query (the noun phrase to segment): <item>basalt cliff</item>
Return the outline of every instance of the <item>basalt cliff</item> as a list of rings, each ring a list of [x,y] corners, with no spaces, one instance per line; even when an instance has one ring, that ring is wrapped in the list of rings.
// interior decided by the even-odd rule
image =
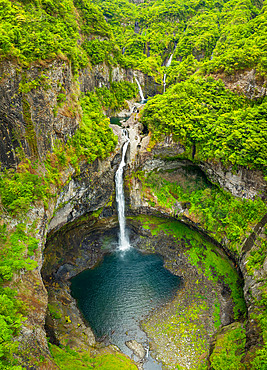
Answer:
[[[53,359],[47,344],[47,336],[55,344],[68,345],[75,350],[96,345],[94,336],[90,328],[86,326],[68,289],[67,279],[82,270],[93,266],[104,255],[99,249],[99,242],[95,236],[103,229],[110,233],[117,224],[114,182],[115,173],[120,160],[122,142],[121,127],[111,124],[112,132],[119,138],[115,150],[105,159],[98,158],[88,164],[84,156],[77,165],[69,162],[58,169],[60,180],[48,183],[52,193],[46,202],[36,199],[24,216],[11,215],[2,206],[1,223],[7,225],[7,231],[12,232],[21,221],[22,216],[26,228],[34,227],[32,233],[38,242],[38,246],[29,258],[38,264],[30,271],[24,268],[17,271],[8,284],[17,289],[17,297],[26,304],[25,319],[15,338],[19,345],[19,351],[15,356],[23,367],[41,369],[58,368]],[[127,158],[125,181],[127,216],[152,215],[180,220],[208,238],[231,259],[244,283],[243,289],[247,310],[247,318],[242,320],[246,333],[246,344],[242,357],[244,363],[249,362],[253,355],[263,344],[262,333],[256,316],[262,315],[261,299],[264,293],[267,270],[266,258],[258,268],[248,270],[250,256],[255,254],[266,237],[265,230],[267,219],[266,214],[237,240],[235,249],[231,248],[231,242],[223,232],[217,233],[204,222],[196,209],[192,212],[192,203],[177,199],[171,203],[162,204],[159,195],[147,179],[148,174],[165,183],[185,184],[192,187],[202,184],[208,198],[210,189],[221,189],[240,199],[266,199],[266,183],[260,170],[253,170],[240,165],[236,168],[211,161],[196,161],[192,158],[182,158],[185,149],[182,143],[173,140],[171,135],[163,136],[160,142],[152,143],[150,134],[140,121],[140,108],[138,104],[125,125],[129,133],[130,142]],[[24,68],[11,61],[1,62],[0,91],[0,139],[1,170],[21,170],[20,165],[28,160],[37,165],[29,170],[34,173],[45,174],[47,156],[52,154],[58,142],[65,147],[80,125],[82,113],[78,103],[80,94],[89,92],[100,86],[109,88],[112,82],[128,81],[133,83],[135,75],[143,87],[145,95],[151,96],[159,92],[159,85],[143,73],[132,69],[110,68],[105,63],[80,71],[78,76],[74,76],[68,61],[54,60],[35,64],[28,68]],[[228,78],[223,79],[228,88],[242,90],[250,99],[267,94],[263,82],[254,78],[254,71],[235,76],[233,82]],[[235,318],[229,318],[211,338],[209,353],[204,354],[208,359],[217,348],[217,343],[232,327]],[[83,247],[83,240],[91,238],[90,251]],[[77,239],[73,239],[72,229],[79,227]],[[60,321],[53,310],[54,306],[61,310]],[[64,101],[59,101],[63,91],[65,96]],[[32,81],[37,81],[34,86],[28,84]],[[191,368],[188,362],[185,368]]]

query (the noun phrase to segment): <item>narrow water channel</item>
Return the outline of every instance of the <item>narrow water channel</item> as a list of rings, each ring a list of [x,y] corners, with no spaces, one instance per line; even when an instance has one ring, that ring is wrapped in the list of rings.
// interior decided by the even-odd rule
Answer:
[[[103,262],[93,269],[86,270],[74,277],[71,281],[71,291],[73,296],[77,301],[81,311],[93,330],[98,340],[104,338],[111,343],[116,345],[126,354],[131,356],[132,352],[126,347],[125,342],[131,340],[135,340],[147,346],[148,339],[140,327],[140,321],[153,310],[157,307],[172,299],[180,284],[180,278],[174,275],[163,267],[163,259],[159,256],[155,254],[142,254],[133,247],[128,250],[123,252],[118,250],[117,251],[105,256]],[[162,367],[149,357],[146,362],[145,369],[159,369]]]

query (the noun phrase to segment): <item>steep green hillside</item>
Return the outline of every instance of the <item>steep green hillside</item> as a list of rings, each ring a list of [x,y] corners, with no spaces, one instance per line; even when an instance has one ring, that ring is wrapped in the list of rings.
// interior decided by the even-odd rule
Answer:
[[[193,77],[183,82],[179,83],[172,87],[163,95],[159,95],[150,100],[144,108],[142,121],[152,133],[154,141],[159,140],[162,134],[171,135],[185,145],[187,157],[191,159],[220,161],[225,165],[239,165],[262,169],[266,175],[267,167],[267,128],[266,124],[267,118],[267,102],[266,98],[256,101],[251,101],[243,96],[239,96],[226,89],[222,81],[216,81],[212,78]],[[193,154],[193,146],[196,147]]]
[[[25,134],[25,144],[20,140],[16,153],[17,167],[0,172],[0,369],[21,368],[13,354],[21,352],[16,341],[22,325],[31,309],[23,300],[16,298],[16,290],[12,283],[14,276],[36,269],[38,242],[36,231],[36,222],[27,214],[36,203],[46,211],[59,192],[70,180],[69,169],[74,169],[75,177],[79,175],[81,163],[93,164],[96,159],[106,159],[115,148],[117,141],[102,111],[110,109],[119,110],[123,108],[125,100],[136,97],[137,87],[128,81],[112,82],[110,77],[109,86],[102,86],[86,94],[79,93],[79,76],[85,68],[89,75],[94,67],[104,63],[111,77],[113,67],[133,68],[154,77],[155,81],[161,84],[166,73],[167,93],[150,98],[142,113],[142,121],[151,133],[153,145],[165,135],[171,135],[174,140],[182,143],[185,148],[184,158],[200,161],[211,161],[235,168],[241,166],[261,171],[267,179],[267,100],[263,93],[258,99],[250,100],[241,93],[232,92],[226,88],[224,82],[227,77],[255,68],[255,83],[266,89],[267,59],[267,1],[247,0],[230,1],[214,0],[154,0],[137,3],[124,0],[20,0],[0,0],[0,58],[1,66],[11,61],[14,74],[25,76],[27,71],[34,66],[42,72],[52,61],[65,62],[71,66],[72,82],[76,86],[70,94],[75,102],[64,115],[70,120],[77,116],[77,125],[66,140],[61,137],[52,143],[44,158],[39,156],[34,128],[31,115],[39,101],[37,96],[34,102],[29,93],[36,90],[53,91],[53,83],[62,89],[56,98],[57,103],[53,110],[54,118],[63,106],[68,104],[66,91],[59,81],[50,81],[47,72],[35,79],[21,79],[17,92],[8,103],[13,107],[21,103],[23,113],[7,115],[5,106],[1,107],[1,128],[6,135],[13,130],[8,124],[21,124]],[[250,368],[262,370],[267,367],[266,332],[266,283],[261,298],[257,303],[264,347],[259,350]],[[230,221],[226,221],[228,206],[216,217],[222,202],[216,193],[211,199],[219,201],[211,220],[208,212],[201,210],[207,225],[224,227],[222,235],[232,235]],[[259,239],[260,247],[251,253],[248,267],[250,274],[263,267],[266,251],[265,241]],[[52,351],[57,363],[61,366],[76,354],[64,353],[52,346]],[[265,213],[264,199],[255,201],[251,209],[256,220]],[[0,80],[3,84],[11,72],[4,66]],[[176,202],[180,190],[176,187],[172,201]],[[231,196],[232,214],[238,209]],[[11,133],[13,142],[19,141],[15,131]],[[224,369],[225,363],[221,362],[213,368]],[[172,64],[166,68],[167,61],[173,53]],[[247,231],[247,225],[242,225],[242,237]],[[158,181],[154,179],[157,184],[152,184],[159,194]],[[30,150],[32,156],[27,154],[27,144]],[[237,216],[236,224],[243,224]],[[5,93],[11,88],[8,84]],[[250,219],[251,212],[245,218]]]
[[[230,74],[237,70],[255,67],[259,75],[265,75],[267,71],[267,65],[266,52],[267,24],[266,5],[259,1],[198,1],[166,0],[146,1],[136,5],[126,1],[112,1],[95,1],[100,7],[114,33],[117,44],[124,53],[125,60],[130,64],[148,73],[152,73],[156,77],[158,82],[162,79],[167,58],[174,53],[172,66],[168,69],[168,76],[167,83],[179,82],[198,69],[201,74],[224,72]]]
[[[50,58],[68,58],[72,63],[74,69],[105,61],[111,64],[119,64],[123,66],[131,66],[152,74],[160,81],[162,76],[167,58],[174,52],[173,62],[168,71],[168,84],[184,79],[198,68],[201,74],[224,72],[231,73],[237,70],[255,67],[259,76],[267,73],[266,45],[267,31],[266,5],[259,1],[245,0],[237,1],[197,1],[165,0],[147,1],[137,4],[127,1],[90,1],[86,0],[42,1],[12,2],[8,0],[1,0],[0,7],[1,30],[0,35],[0,53],[1,57],[16,58],[24,63]],[[78,42],[82,35],[82,42]]]

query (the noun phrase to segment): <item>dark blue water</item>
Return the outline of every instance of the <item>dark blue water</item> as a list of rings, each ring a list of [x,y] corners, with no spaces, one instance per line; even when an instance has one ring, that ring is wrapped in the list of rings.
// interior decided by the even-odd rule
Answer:
[[[125,116],[127,117],[110,117],[110,122],[111,124],[115,124],[120,126],[129,119],[129,116]]]
[[[103,262],[94,269],[84,271],[71,280],[71,290],[73,297],[77,300],[79,308],[95,333],[98,339],[104,336],[108,336],[110,342],[116,345],[125,353],[130,356],[131,352],[125,345],[125,341],[134,339],[143,343],[147,341],[145,333],[140,329],[139,325],[140,321],[153,309],[165,303],[171,299],[177,290],[180,284],[180,278],[174,275],[163,267],[163,261],[161,257],[155,254],[151,255],[143,254],[132,248],[130,250],[123,252],[118,251],[104,257]],[[160,368],[156,365],[149,368]]]

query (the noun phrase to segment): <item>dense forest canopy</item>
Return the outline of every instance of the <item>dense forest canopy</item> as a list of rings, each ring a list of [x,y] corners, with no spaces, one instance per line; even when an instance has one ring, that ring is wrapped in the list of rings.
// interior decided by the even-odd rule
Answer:
[[[1,0],[0,5],[1,28],[0,37],[0,53],[2,57],[15,57],[22,63],[28,63],[37,60],[56,57],[61,58],[68,57],[72,62],[74,68],[102,62],[115,63],[125,66],[131,66],[152,74],[160,80],[167,58],[174,52],[173,62],[168,71],[170,82],[182,80],[197,69],[202,74],[223,72],[232,73],[237,70],[255,67],[259,76],[267,74],[267,44],[267,25],[266,6],[264,2],[248,0],[232,1],[183,1],[179,0],[153,1],[146,1],[136,4],[126,0],[111,1],[66,0],[62,1],[51,0],[14,2],[7,0]],[[82,34],[82,42],[78,42]]]
[[[89,72],[95,65],[104,64],[111,69],[117,66],[140,71],[152,77],[159,88],[163,93],[163,77],[166,73],[166,92],[149,99],[143,110],[141,120],[151,133],[152,143],[161,140],[162,135],[170,135],[185,146],[183,157],[197,162],[207,160],[220,163],[235,170],[240,166],[263,171],[266,180],[267,173],[267,104],[266,95],[252,100],[241,94],[228,90],[223,82],[227,77],[254,69],[256,82],[265,87],[267,68],[267,1],[255,0],[149,0],[133,2],[124,0],[0,0],[0,62],[12,61],[20,73],[34,65],[41,67],[52,61],[57,60],[69,63],[76,83],[80,74],[86,67]],[[16,298],[16,291],[6,285],[21,268],[29,271],[37,267],[33,257],[38,245],[35,226],[25,222],[27,213],[35,202],[42,202],[44,209],[63,187],[64,170],[71,165],[78,176],[80,160],[91,164],[97,158],[104,159],[114,150],[117,141],[103,112],[109,110],[118,111],[125,107],[125,100],[135,98],[138,92],[136,84],[126,81],[109,83],[77,98],[76,112],[80,119],[80,127],[66,143],[56,141],[52,151],[41,161],[33,161],[17,152],[20,162],[17,168],[3,171],[0,176],[0,368],[11,369],[16,363],[13,355],[18,351],[18,345],[12,338],[17,335],[29,309],[24,303]],[[259,303],[265,313],[260,316],[264,348],[258,352],[251,368],[262,370],[267,367],[267,303],[267,295],[265,293]],[[219,219],[217,212],[231,195],[224,195],[220,198],[214,189],[212,201],[207,208],[209,196],[201,194],[203,213],[206,219],[210,218],[208,208],[215,204],[214,217],[222,229],[228,228],[225,220],[228,207]],[[25,115],[30,125],[30,107],[27,97],[29,91],[41,87],[50,88],[45,73],[38,80],[30,81],[21,80],[19,90]],[[247,219],[253,214],[254,221],[264,213],[266,205],[259,199],[252,205],[244,200],[241,207],[249,209]],[[251,256],[250,270],[262,265],[267,245],[263,243],[261,248]],[[54,114],[66,102],[66,91],[62,88]],[[239,199],[232,197],[232,214],[238,209]],[[240,234],[244,235],[247,230],[245,224],[241,234],[236,232],[236,244],[240,243]],[[157,191],[158,180],[151,176],[150,181]],[[7,220],[18,219],[13,228],[9,228]],[[206,221],[213,233],[213,219]],[[233,227],[240,228],[240,214],[238,219]],[[177,188],[171,191],[178,194],[182,190]],[[172,55],[172,64],[166,66]],[[52,352],[62,351],[54,348]]]

